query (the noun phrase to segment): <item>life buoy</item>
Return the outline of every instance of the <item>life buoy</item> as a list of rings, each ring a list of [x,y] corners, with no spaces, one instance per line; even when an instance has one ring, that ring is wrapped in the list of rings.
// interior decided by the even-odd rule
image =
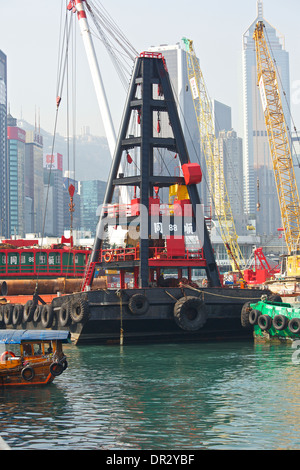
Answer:
[[[53,321],[54,317],[54,313],[51,305],[50,304],[46,304],[44,305],[43,305],[41,313],[41,321],[42,325],[44,328],[48,328],[52,326]]]
[[[291,333],[294,334],[299,334],[300,332],[300,318],[296,317],[297,318],[292,318],[288,323],[288,327]]]
[[[69,310],[69,305],[71,305],[67,302],[64,302],[61,306],[58,315],[58,321],[61,326],[67,326],[70,322],[71,320]]]
[[[63,371],[65,370],[63,364],[60,362],[53,362],[50,366],[50,373],[55,377],[56,377],[62,374]]]
[[[287,327],[288,323],[288,319],[285,315],[279,314],[278,314],[274,316],[272,323],[275,329],[279,331],[281,331],[285,329]]]
[[[261,315],[261,313],[260,311],[256,309],[252,309],[249,314],[249,321],[250,325],[254,325],[257,324],[259,316]]]
[[[70,309],[70,315],[72,320],[76,323],[83,322],[87,320],[89,316],[89,308],[88,304],[84,299],[80,298],[79,299],[75,299],[71,304]]]
[[[111,261],[112,257],[112,253],[110,252],[106,252],[104,256],[105,263],[106,261],[107,263]]]
[[[263,314],[265,315],[260,315],[257,322],[258,325],[262,331],[265,331],[270,329],[272,325],[272,319],[269,315]]]
[[[26,381],[30,381],[34,378],[35,374],[33,367],[27,366],[22,369],[21,374],[22,378]]]
[[[148,311],[149,307],[149,302],[147,298],[147,297],[142,294],[135,294],[130,297],[130,298],[128,302],[128,306],[131,313],[133,314],[140,315],[144,314]]]
[[[15,354],[11,351],[8,350],[8,351],[3,352],[0,357],[0,361],[2,362],[8,359],[9,355],[11,357],[15,357]]]
[[[189,331],[196,331],[200,329],[205,323],[207,319],[207,309],[203,300],[198,297],[190,296],[186,296],[188,297],[183,297],[176,302],[174,308],[174,319],[177,324],[181,329]]]
[[[17,325],[21,324],[23,316],[23,305],[19,304],[15,304],[13,309],[12,316],[12,324],[16,326]]]

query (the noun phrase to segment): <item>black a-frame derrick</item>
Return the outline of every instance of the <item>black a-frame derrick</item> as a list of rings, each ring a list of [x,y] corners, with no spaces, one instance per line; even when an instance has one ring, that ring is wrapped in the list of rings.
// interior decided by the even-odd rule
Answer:
[[[99,254],[102,247],[106,209],[106,207],[112,202],[115,186],[140,186],[140,204],[147,208],[149,207],[149,197],[153,197],[153,187],[167,187],[180,182],[184,185],[184,179],[179,177],[161,176],[155,176],[153,172],[154,162],[154,148],[166,148],[177,153],[181,165],[189,163],[189,157],[172,90],[169,75],[163,58],[160,54],[144,53],[136,59],[119,134],[103,203],[103,208],[98,224],[96,237],[90,262],[96,264],[99,260]],[[204,222],[204,231],[203,250],[206,261],[206,275],[212,286],[220,286],[219,275],[208,231]],[[123,152],[135,148],[139,148],[140,156],[140,175],[125,177],[120,174],[121,159]],[[149,236],[141,236],[140,241],[139,274],[139,287],[149,287]],[[153,135],[153,111],[162,111],[167,113],[173,136],[165,138]],[[187,188],[194,215],[198,204],[201,204],[196,184],[189,184]],[[138,109],[140,124],[140,131],[138,136],[129,135],[129,126],[132,113]],[[154,98],[153,87],[158,86],[161,95],[160,99]],[[140,232],[145,234],[141,225]],[[151,226],[148,219],[148,231]]]

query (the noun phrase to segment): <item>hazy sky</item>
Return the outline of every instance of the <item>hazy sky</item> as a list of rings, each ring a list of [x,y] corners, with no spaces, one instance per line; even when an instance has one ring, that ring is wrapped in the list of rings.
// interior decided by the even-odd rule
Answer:
[[[108,2],[102,1],[102,3],[128,39],[139,53],[152,45],[173,44],[180,41],[183,36],[193,39],[196,52],[201,62],[201,66],[210,96],[232,107],[233,127],[239,131],[239,107],[240,69],[243,34],[256,17],[256,0],[166,0],[159,2],[136,0],[116,0]],[[8,98],[11,114],[18,118],[22,117],[33,124],[35,120],[35,110],[39,110],[41,127],[53,133],[55,119],[59,41],[61,13],[67,2],[63,0],[18,0],[12,1],[0,0],[0,49],[7,55],[8,67]],[[290,71],[292,112],[297,128],[300,124],[300,0],[264,0],[264,18],[285,36],[285,44],[290,57]],[[89,126],[93,135],[104,135],[101,117],[78,27],[76,23],[78,33],[77,46],[77,98],[76,115],[77,133],[84,126]],[[106,52],[102,45],[97,41],[98,60],[117,132],[125,101],[125,92]],[[66,130],[66,98],[63,94],[62,110],[59,115],[58,131],[65,136]]]

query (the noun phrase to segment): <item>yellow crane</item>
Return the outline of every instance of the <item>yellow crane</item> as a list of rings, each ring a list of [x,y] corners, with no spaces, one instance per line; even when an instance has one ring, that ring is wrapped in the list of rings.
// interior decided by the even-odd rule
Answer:
[[[300,225],[300,203],[293,164],[292,155],[286,122],[285,120],[275,66],[271,56],[264,32],[264,23],[260,20],[256,25],[253,37],[255,42],[257,71],[257,81],[260,92],[264,116],[267,132],[275,179],[280,207],[282,222],[284,230],[288,252],[286,270],[287,276],[296,277],[300,275],[300,249],[299,245]]]
[[[187,52],[187,67],[189,82],[195,110],[203,152],[205,157],[210,189],[214,204],[215,211],[219,224],[222,239],[228,254],[231,260],[232,269],[239,272],[243,279],[241,270],[246,264],[237,241],[238,237],[236,231],[235,225],[225,179],[223,162],[221,158],[215,133],[214,121],[211,106],[204,79],[196,54],[193,47],[193,41],[183,37]]]

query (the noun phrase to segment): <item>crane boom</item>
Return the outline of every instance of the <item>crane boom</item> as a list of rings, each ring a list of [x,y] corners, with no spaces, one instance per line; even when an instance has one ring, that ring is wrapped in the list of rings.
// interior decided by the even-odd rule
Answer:
[[[100,70],[87,18],[84,6],[84,0],[71,0],[67,8],[77,13],[81,33],[88,61],[94,85],[98,103],[109,148],[112,160],[113,159],[117,140],[112,118],[106,95]],[[128,199],[127,187],[122,187],[120,190],[120,198],[123,203],[127,203]],[[122,166],[120,170],[122,172]]]
[[[264,116],[272,161],[280,208],[283,227],[285,232],[286,242],[289,255],[296,254],[299,249],[300,223],[300,204],[293,163],[289,138],[281,100],[276,71],[266,40],[264,32],[264,25],[261,20],[256,26],[253,37],[255,42],[257,70],[257,79],[261,97]]]
[[[200,136],[202,146],[205,158],[209,180],[210,188],[215,204],[215,211],[219,224],[222,240],[230,258],[233,270],[238,270],[241,274],[241,267],[246,265],[239,246],[237,242],[238,237],[236,232],[234,220],[225,180],[223,164],[216,140],[213,116],[211,106],[204,79],[196,54],[193,47],[193,41],[185,38],[183,38],[187,51],[187,68],[190,85]]]

